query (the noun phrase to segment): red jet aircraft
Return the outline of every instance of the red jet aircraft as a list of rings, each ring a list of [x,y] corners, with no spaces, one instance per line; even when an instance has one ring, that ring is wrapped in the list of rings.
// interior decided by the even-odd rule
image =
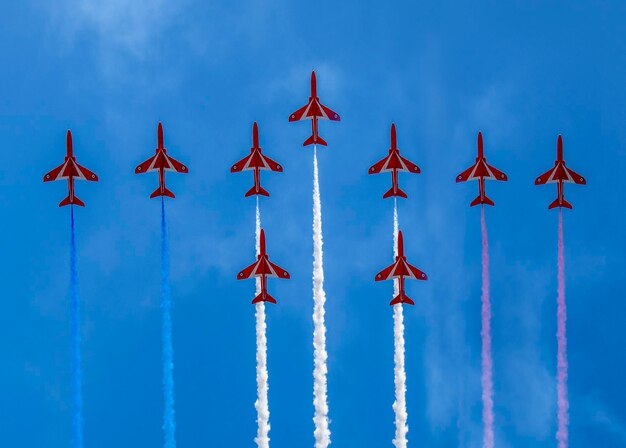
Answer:
[[[254,186],[244,195],[247,197],[254,195],[261,195],[269,197],[269,193],[260,186],[260,170],[268,170],[276,172],[283,172],[283,167],[271,159],[262,154],[262,150],[259,146],[258,131],[258,127],[256,122],[253,123],[253,144],[249,155],[235,164],[231,168],[231,172],[240,172],[248,170],[254,170]]]
[[[412,300],[406,295],[404,281],[405,277],[409,279],[418,280],[427,280],[427,275],[407,262],[404,253],[402,232],[398,231],[398,254],[394,263],[377,274],[374,281],[380,281],[394,279],[398,279],[399,283],[399,293],[390,303],[391,306],[399,303],[404,303],[414,305],[414,301]]]
[[[554,168],[543,174],[535,180],[535,185],[541,185],[549,183],[557,183],[557,199],[550,204],[548,208],[563,207],[572,209],[572,205],[564,199],[564,183],[572,183],[586,185],[586,180],[580,175],[566,167],[565,161],[563,159],[563,145],[561,135],[559,135],[557,141],[557,157]]]
[[[277,278],[290,279],[290,274],[285,270],[269,261],[269,260],[266,250],[264,230],[261,228],[260,235],[260,252],[257,261],[237,274],[237,280],[248,279],[254,277],[261,277],[261,292],[253,299],[252,304],[259,302],[270,302],[276,304],[276,300],[267,293],[267,277],[273,277]]]
[[[71,131],[68,129],[66,137],[66,149],[67,153],[63,164],[46,174],[42,180],[45,182],[60,180],[68,180],[68,195],[64,200],[60,202],[59,207],[73,204],[84,207],[85,205],[81,200],[74,195],[74,180],[84,180],[97,182],[98,178],[96,174],[78,164],[73,153],[73,148]]]
[[[392,123],[391,128],[391,147],[387,156],[369,168],[369,174],[375,174],[385,172],[391,172],[392,176],[392,186],[383,196],[384,199],[392,196],[407,198],[406,193],[401,190],[398,185],[398,172],[406,172],[418,174],[421,172],[418,166],[406,159],[400,156],[399,148],[397,148],[396,135],[396,129],[395,124]]]
[[[326,119],[334,121],[340,121],[340,116],[335,112],[320,103],[316,89],[316,78],[314,70],[311,76],[311,96],[310,96],[307,104],[290,115],[289,122],[292,122],[304,120],[312,120],[312,135],[303,144],[304,147],[312,144],[318,144],[323,146],[327,146],[327,144],[318,134],[318,119]]]
[[[483,150],[483,141],[481,131],[478,134],[478,155],[475,164],[457,176],[456,182],[464,182],[470,180],[478,180],[479,188],[479,195],[471,202],[470,206],[474,206],[480,204],[484,204],[493,206],[494,202],[485,195],[485,180],[491,180],[508,181],[506,174],[487,164]]]
[[[137,166],[135,170],[135,174],[140,174],[148,172],[159,171],[159,187],[149,196],[152,198],[159,196],[167,196],[175,199],[175,195],[165,187],[165,171],[171,171],[181,173],[188,173],[188,167],[167,155],[167,151],[164,147],[163,140],[163,130],[162,125],[159,121],[158,128],[158,145],[154,156]]]

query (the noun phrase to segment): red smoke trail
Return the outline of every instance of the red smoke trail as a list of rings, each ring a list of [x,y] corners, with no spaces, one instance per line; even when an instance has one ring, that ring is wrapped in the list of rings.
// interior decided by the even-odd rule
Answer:
[[[482,387],[483,419],[483,448],[494,448],[494,433],[493,426],[494,422],[493,407],[493,386],[492,373],[491,332],[490,326],[491,316],[491,310],[489,286],[489,269],[488,238],[484,210],[484,205],[481,209],[482,254],[482,294],[481,298],[482,306],[481,312],[482,320],[481,338],[482,340],[482,351],[481,355],[482,365],[482,375],[481,379]]]
[[[565,294],[564,255],[562,209],[559,209],[558,238],[558,284],[557,307],[557,381],[558,407],[558,428],[556,436],[559,448],[567,448],[568,444],[569,404],[567,386],[568,368],[566,326],[567,314]]]

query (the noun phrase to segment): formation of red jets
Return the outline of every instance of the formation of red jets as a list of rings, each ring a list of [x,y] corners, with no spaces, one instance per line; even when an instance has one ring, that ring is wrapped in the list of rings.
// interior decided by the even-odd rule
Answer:
[[[42,181],[68,180],[68,196],[59,203],[60,207],[68,205],[85,206],[84,202],[74,195],[74,180],[98,181],[97,175],[76,162],[72,141],[72,134],[68,129],[66,140],[66,155],[63,163],[45,175]],[[391,172],[391,187],[382,198],[396,197],[407,198],[406,193],[400,189],[398,172],[420,174],[420,167],[401,156],[397,144],[395,124],[391,124],[390,146],[387,156],[369,168],[369,174]],[[159,172],[159,187],[151,194],[150,198],[161,196],[176,197],[165,185],[165,171],[188,174],[188,167],[169,156],[164,145],[163,128],[160,122],[157,129],[157,147],[154,156],[137,166],[134,173]],[[318,98],[315,72],[311,73],[311,92],[307,104],[290,115],[289,122],[311,120],[311,136],[303,142],[303,146],[316,145],[327,146],[327,142],[319,136],[318,129],[319,120],[341,121],[339,114],[322,104]],[[265,170],[282,173],[283,167],[263,153],[259,144],[258,126],[256,121],[253,125],[251,153],[231,167],[231,172],[253,171],[255,185],[246,192],[245,197],[257,195],[269,197],[269,193],[261,186],[260,171]],[[469,205],[494,205],[493,201],[485,195],[485,180],[508,181],[506,174],[487,163],[484,153],[482,133],[478,132],[477,155],[474,164],[456,177],[456,182],[478,180],[479,195]],[[571,204],[564,199],[564,183],[586,184],[584,177],[567,167],[563,158],[563,144],[561,134],[557,140],[556,160],[553,168],[535,179],[535,185],[557,183],[557,198],[549,205],[549,209],[560,207],[572,209]],[[427,280],[427,275],[407,262],[404,252],[402,231],[398,235],[396,260],[393,264],[377,274],[374,281],[398,279],[399,293],[389,304],[415,304],[406,294],[404,288],[404,279]],[[257,261],[239,273],[237,279],[244,279],[256,277],[261,278],[261,291],[251,303],[264,302],[277,303],[267,291],[267,277],[290,279],[289,272],[270,262],[266,251],[265,234],[261,228],[260,237],[260,250]]]

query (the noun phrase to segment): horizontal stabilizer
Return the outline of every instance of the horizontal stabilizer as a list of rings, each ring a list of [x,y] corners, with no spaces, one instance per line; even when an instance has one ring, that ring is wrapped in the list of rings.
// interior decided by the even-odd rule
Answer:
[[[493,201],[487,197],[485,195],[484,199],[481,199],[481,196],[479,195],[471,202],[470,206],[475,206],[479,204],[481,204],[493,206],[495,205]]]
[[[322,138],[318,136],[316,140],[314,135],[311,135],[303,144],[303,146],[307,146],[315,144],[323,146],[327,146],[327,144]]]
[[[254,185],[251,189],[246,192],[245,197],[248,197],[254,195],[260,195],[268,197],[270,196],[269,193],[263,187],[259,186],[258,191],[257,190],[255,186]]]
[[[73,201],[69,196],[59,203],[59,207],[61,207],[72,204],[75,205],[84,207],[86,205],[80,199],[75,196],[73,197]]]
[[[558,207],[562,207],[570,209],[572,209],[572,205],[564,199],[559,204],[559,200],[558,198],[550,204],[548,208],[551,209]]]
[[[390,303],[392,306],[399,303],[405,303],[411,305],[415,305],[414,301],[404,294],[399,294],[401,295],[396,296]]]
[[[407,198],[408,197],[406,193],[404,192],[399,188],[398,187],[394,193],[394,187],[392,187],[383,195],[383,199],[388,198],[394,196],[405,198]]]
[[[159,186],[150,196],[150,198],[154,198],[160,196],[165,196],[173,198],[175,198],[175,194],[166,188],[163,188],[163,192]]]
[[[269,302],[275,304],[277,303],[275,299],[273,297],[266,293],[262,293],[258,295],[253,299],[252,304],[254,304],[260,302]]]

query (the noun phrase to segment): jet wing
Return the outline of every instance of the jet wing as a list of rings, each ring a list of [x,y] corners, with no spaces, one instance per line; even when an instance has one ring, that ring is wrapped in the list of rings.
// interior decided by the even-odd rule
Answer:
[[[257,151],[256,153],[252,153],[231,166],[231,172],[240,172],[257,168],[261,170],[268,170],[276,172],[283,172],[283,169],[281,165]]]
[[[238,273],[237,278],[238,280],[247,279],[261,275],[257,272],[259,266],[263,260],[259,259],[254,263],[247,267],[245,269]]]
[[[378,174],[378,173],[391,171],[391,170],[388,166],[388,162],[391,156],[392,155],[389,155],[384,158],[370,167],[368,172],[370,173],[368,174]]]
[[[233,165],[231,167],[231,173],[236,172],[241,172],[247,170],[253,169],[253,168],[250,163],[252,158],[253,154],[249,154],[249,155],[239,161]]]
[[[296,111],[290,115],[289,120],[289,122],[293,122],[308,119],[310,119],[310,117],[306,116],[306,112],[310,106],[311,105],[311,101],[309,101],[306,105]]]
[[[421,171],[419,167],[415,164],[395,153],[392,153],[369,168],[369,174],[374,174],[391,171],[395,169],[401,172],[406,172],[419,174]]]
[[[398,168],[398,171],[414,173],[419,174],[421,171],[419,167],[405,158],[401,156],[398,156],[401,162],[402,168]]]
[[[78,179],[97,182],[99,180],[98,179],[97,175],[88,169],[76,163],[76,167],[78,172],[77,180]]]
[[[264,170],[268,170],[276,172],[283,172],[283,167],[279,164],[278,163],[262,154],[260,154],[260,156],[264,162],[264,166],[261,166],[260,169]]]
[[[268,277],[288,279],[290,278],[290,274],[285,270],[277,265],[263,258],[261,258],[240,272],[237,277],[238,280],[262,276],[264,275]]]
[[[375,277],[375,281],[382,281],[391,279],[396,277],[395,273],[396,269],[399,263],[399,259],[391,265],[379,272]]]
[[[335,112],[334,111],[318,102],[319,105],[322,111],[325,116],[319,117],[324,119],[328,119],[332,121],[340,121],[340,115]]]
[[[62,171],[66,164],[67,163],[63,163],[63,164],[55,168],[46,174],[45,174],[43,178],[43,182],[46,182],[60,180],[64,178],[62,176],[61,178]]]
[[[558,167],[554,167],[549,170],[540,176],[535,180],[535,185],[540,185],[549,183],[557,181],[554,179],[557,168]]]
[[[473,180],[477,178],[475,175],[478,163],[476,163],[461,173],[456,177],[456,182],[464,182],[469,180]]]
[[[508,179],[505,173],[488,164],[485,161],[485,165],[487,168],[487,175],[484,176],[485,179],[490,179],[502,181],[507,181]]]
[[[402,276],[410,279],[419,280],[427,280],[427,275],[417,268],[411,265],[403,259],[400,259],[390,266],[378,273],[375,278],[375,281],[380,281],[398,278]]]
[[[156,161],[157,155],[154,156],[138,165],[135,170],[135,174],[139,174],[148,172],[157,171],[159,167],[156,167]]]
[[[427,280],[427,275],[423,272],[417,268],[408,263],[409,262],[404,261],[403,264],[404,264],[404,268],[403,270],[407,272],[404,275],[408,278],[416,280]]]
[[[164,168],[167,171],[174,171],[180,173],[188,173],[188,169],[185,165],[169,156],[165,155],[165,157],[168,162],[169,167]]]
[[[565,181],[568,182],[572,182],[577,184],[586,185],[586,181],[584,177],[570,169],[566,167],[565,168],[569,176],[571,178]]]
[[[273,263],[268,260],[267,263],[270,273],[267,273],[267,276],[277,278],[290,279],[290,274],[285,270],[277,265]]]

